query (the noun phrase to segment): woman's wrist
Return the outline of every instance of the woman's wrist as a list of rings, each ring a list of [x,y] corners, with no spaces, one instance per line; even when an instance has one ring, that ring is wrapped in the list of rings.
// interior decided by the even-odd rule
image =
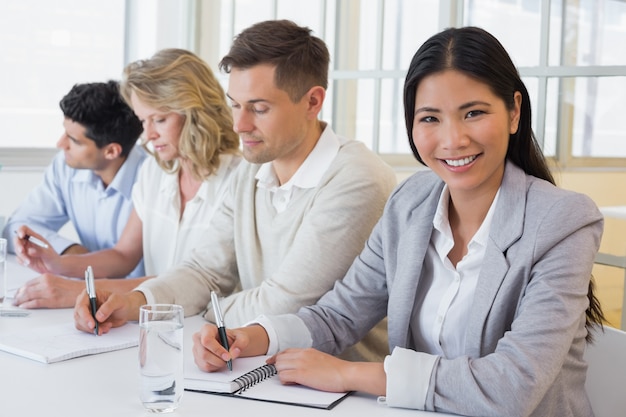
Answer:
[[[380,396],[386,394],[386,372],[385,374],[383,363],[373,362],[359,362],[343,361],[342,377],[344,381],[345,391],[358,391]]]

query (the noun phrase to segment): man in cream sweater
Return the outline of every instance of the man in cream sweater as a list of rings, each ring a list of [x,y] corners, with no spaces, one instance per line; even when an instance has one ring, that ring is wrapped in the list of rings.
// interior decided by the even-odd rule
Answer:
[[[214,321],[210,292],[215,291],[224,297],[220,302],[227,326],[240,326],[260,315],[296,312],[300,307],[313,304],[342,277],[361,250],[374,225],[381,215],[386,199],[396,184],[395,173],[362,143],[337,136],[328,124],[318,119],[326,93],[329,55],[326,45],[308,29],[287,21],[269,21],[256,24],[240,33],[219,67],[230,75],[227,94],[232,104],[235,130],[241,135],[245,161],[239,166],[220,212],[214,217],[211,234],[207,235],[204,245],[195,249],[183,263],[127,294],[99,293],[100,306],[96,316],[102,333],[129,320],[137,320],[139,306],[146,303],[173,303],[182,305],[187,316],[205,312],[207,320]],[[370,335],[343,356],[355,359],[381,360],[388,352],[384,322]],[[77,327],[92,332],[95,325],[88,308],[88,300],[83,296],[76,305]]]

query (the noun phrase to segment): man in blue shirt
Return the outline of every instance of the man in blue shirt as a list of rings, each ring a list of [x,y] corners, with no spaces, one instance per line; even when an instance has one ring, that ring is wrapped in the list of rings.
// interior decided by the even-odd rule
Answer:
[[[15,253],[18,228],[25,226],[42,235],[58,253],[69,254],[84,253],[113,247],[121,235],[132,209],[131,191],[146,153],[136,143],[142,131],[142,124],[120,96],[118,82],[110,81],[106,83],[76,84],[59,103],[64,115],[64,131],[56,146],[61,149],[45,172],[44,179],[27,197],[9,219],[3,231],[3,237],[7,238],[10,252]],[[69,220],[72,224],[81,242],[75,242],[62,236],[58,232]],[[143,263],[140,263],[130,276],[144,276]]]

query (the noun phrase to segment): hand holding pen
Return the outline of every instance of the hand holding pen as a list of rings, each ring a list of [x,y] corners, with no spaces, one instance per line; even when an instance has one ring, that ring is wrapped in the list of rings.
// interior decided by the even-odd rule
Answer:
[[[25,233],[22,239],[29,241],[31,243],[35,244],[35,245],[45,249],[49,248],[48,244],[42,240],[34,236]],[[17,230],[16,229],[13,233],[18,234]]]
[[[217,326],[221,345],[228,351],[229,349],[229,345],[222,313],[218,298],[216,293],[212,291],[211,294],[211,298],[212,304]],[[232,372],[232,359],[229,359],[227,362],[228,369]]]
[[[48,272],[57,273],[54,266],[57,259],[58,255],[44,239],[26,226],[22,226],[13,232],[17,235],[14,240],[15,252],[19,263],[32,269],[42,274]]]
[[[85,276],[86,288],[89,299],[91,310],[91,312],[95,322],[94,334],[97,336],[98,334],[98,322],[96,318],[97,307],[95,287],[93,271],[91,266],[88,266],[85,272]]]

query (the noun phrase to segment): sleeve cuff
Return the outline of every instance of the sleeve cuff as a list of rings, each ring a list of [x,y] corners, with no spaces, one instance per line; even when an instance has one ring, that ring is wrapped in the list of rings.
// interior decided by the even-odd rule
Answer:
[[[149,289],[139,286],[141,287],[138,287],[134,290],[132,291],[137,291],[142,293],[144,296],[146,300],[146,304],[156,304],[156,301],[152,293]]]
[[[288,348],[307,348],[312,346],[312,340],[310,332],[304,323],[298,316],[291,314],[276,316],[268,316],[262,315],[246,325],[257,324],[263,326],[269,338],[269,342],[267,354],[272,355]]]
[[[384,361],[384,368],[387,378],[386,393],[386,397],[379,398],[379,402],[384,403],[391,407],[397,407],[424,410],[432,372],[437,361],[437,356],[415,351],[408,349],[395,347],[391,355],[387,356]]]
[[[80,245],[80,243],[63,237],[57,234],[53,233],[40,233],[50,244],[55,251],[60,255],[67,249],[71,246],[76,244]]]

